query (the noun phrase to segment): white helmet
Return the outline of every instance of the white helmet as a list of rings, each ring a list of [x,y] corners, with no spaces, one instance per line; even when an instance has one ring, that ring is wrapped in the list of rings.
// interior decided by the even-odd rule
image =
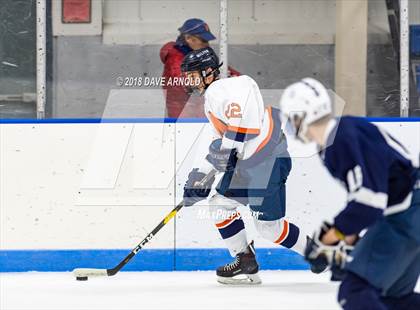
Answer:
[[[287,87],[283,93],[280,102],[280,106],[282,117],[282,123],[284,130],[291,132],[299,139],[306,143],[310,141],[306,136],[308,125],[326,116],[331,114],[332,110],[331,105],[331,100],[325,87],[318,81],[312,78],[306,78]]]

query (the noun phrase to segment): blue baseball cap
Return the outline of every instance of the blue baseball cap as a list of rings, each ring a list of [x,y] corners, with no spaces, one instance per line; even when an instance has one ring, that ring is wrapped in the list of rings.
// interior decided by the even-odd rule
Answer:
[[[210,31],[209,26],[203,20],[195,18],[193,18],[185,21],[183,25],[179,28],[178,29],[181,33],[182,34],[188,34],[197,36],[201,38],[206,41],[209,41],[217,39],[216,38]]]

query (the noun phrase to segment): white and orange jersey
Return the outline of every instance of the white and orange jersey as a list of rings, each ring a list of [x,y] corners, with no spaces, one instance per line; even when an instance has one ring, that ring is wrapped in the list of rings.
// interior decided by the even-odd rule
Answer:
[[[245,160],[261,150],[267,144],[271,137],[274,125],[271,108],[265,108],[261,93],[257,84],[251,77],[244,75],[241,76],[217,80],[210,85],[205,93],[205,113],[215,131],[215,137],[222,137],[222,148],[231,149],[236,148],[240,158]]]

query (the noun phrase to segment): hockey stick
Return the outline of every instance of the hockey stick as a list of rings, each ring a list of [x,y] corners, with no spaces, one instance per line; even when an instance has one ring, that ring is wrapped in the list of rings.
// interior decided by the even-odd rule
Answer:
[[[108,269],[81,268],[73,269],[73,273],[77,280],[82,281],[86,281],[89,277],[108,276],[113,276],[119,272],[145,245],[154,238],[157,233],[171,220],[184,205],[182,200],[146,237],[116,266],[114,268]],[[200,181],[198,185],[203,185],[209,180],[217,174],[217,170],[212,170]]]

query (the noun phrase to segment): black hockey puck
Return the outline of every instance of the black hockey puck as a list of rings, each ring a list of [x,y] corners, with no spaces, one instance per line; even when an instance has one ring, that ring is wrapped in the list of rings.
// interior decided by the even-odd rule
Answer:
[[[88,277],[86,276],[84,277],[76,277],[76,280],[81,281],[87,281],[88,279]]]

